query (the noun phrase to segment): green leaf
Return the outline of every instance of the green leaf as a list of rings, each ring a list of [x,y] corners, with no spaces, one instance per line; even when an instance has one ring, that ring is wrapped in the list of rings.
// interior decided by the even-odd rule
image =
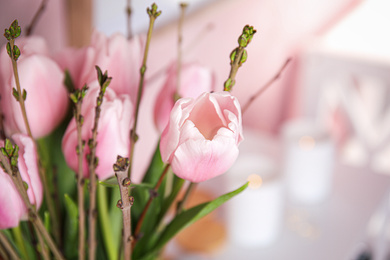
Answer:
[[[12,156],[14,149],[12,144],[10,140],[7,138],[5,141],[5,148],[8,155],[8,156]]]
[[[17,47],[19,46],[14,45],[13,50],[13,56],[15,61],[17,61],[21,53],[19,48]]]
[[[67,243],[65,243],[65,254],[67,258],[73,258],[77,256],[77,250],[74,249],[79,247],[78,246],[78,207],[76,203],[70,198],[68,194],[64,194],[65,210],[66,208],[67,216],[65,226],[65,241],[67,241]]]
[[[174,175],[173,188],[171,193],[168,197],[164,199],[160,213],[159,218],[160,222],[162,220],[166,213],[169,209],[176,198],[182,187],[185,181],[185,180],[182,179]]]
[[[27,94],[26,90],[24,89],[23,88],[23,92],[22,96],[24,101],[26,100]]]
[[[12,57],[11,46],[9,42],[8,42],[6,46],[7,52],[10,58],[12,59]]]
[[[51,230],[51,226],[50,215],[48,211],[45,211],[44,214],[44,224],[46,229],[50,234]]]
[[[248,185],[248,182],[239,188],[229,193],[223,195],[212,201],[204,203],[184,211],[175,217],[168,225],[164,230],[153,248],[145,257],[155,254],[182,229],[190,225],[201,218],[207,215],[227,201],[240,193],[246,189]]]
[[[4,34],[5,38],[9,41],[11,39],[11,35],[9,29],[5,29],[5,33]]]
[[[95,66],[97,73],[98,80],[100,85],[102,85],[104,81],[103,76],[102,70],[101,70],[99,66]]]
[[[72,78],[70,74],[69,70],[65,70],[65,73],[64,84],[66,87],[69,93],[74,93],[72,92],[76,89]],[[76,98],[76,102],[75,102],[74,98],[71,97],[71,98],[74,103],[78,103]]]
[[[12,93],[17,102],[19,102],[19,95],[18,91],[14,88],[13,89],[13,93]]]

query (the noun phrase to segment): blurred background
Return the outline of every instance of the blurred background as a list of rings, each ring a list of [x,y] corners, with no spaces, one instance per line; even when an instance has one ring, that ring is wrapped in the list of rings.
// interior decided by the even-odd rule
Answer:
[[[243,116],[245,140],[240,147],[240,157],[228,173],[198,186],[190,202],[195,204],[211,199],[240,185],[249,178],[251,184],[249,189],[197,224],[181,233],[166,249],[166,259],[300,259],[304,260],[353,259],[390,260],[390,44],[390,2],[385,0],[190,0],[183,27],[183,62],[199,62],[215,71],[216,86],[222,86],[230,71],[229,54],[237,44],[237,38],[245,24],[253,25],[257,32],[248,48],[248,60],[239,71],[233,93],[244,106],[250,97],[276,74],[288,58],[292,60],[275,83],[250,106]],[[117,32],[126,33],[126,0],[49,0],[33,34],[46,37],[53,53],[68,45],[78,47],[88,45],[91,33],[95,29],[110,35]],[[177,52],[177,22],[179,15],[179,0],[156,0],[163,13],[157,21],[151,44],[147,75],[148,80],[141,108],[141,137],[135,151],[136,171],[143,172],[159,137],[151,116],[156,96],[164,80],[164,73],[170,63],[175,61]],[[30,22],[41,1],[1,0],[0,5],[0,24],[5,29],[16,17],[22,27]],[[148,23],[145,9],[154,1],[144,0],[131,0],[132,12],[132,29],[134,33],[145,33]],[[0,46],[6,42],[1,38]]]

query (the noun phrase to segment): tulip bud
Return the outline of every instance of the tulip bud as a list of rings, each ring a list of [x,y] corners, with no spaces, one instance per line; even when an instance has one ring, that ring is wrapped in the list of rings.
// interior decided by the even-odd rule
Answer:
[[[18,168],[25,186],[27,189],[27,194],[31,203],[36,205],[38,209],[42,203],[43,195],[43,190],[41,181],[39,177],[36,148],[33,140],[28,136],[21,134],[14,134],[12,138],[17,146],[19,147]],[[19,221],[23,220],[27,220],[28,214],[27,209],[23,201],[10,176],[0,168],[0,229],[5,229],[15,227],[19,225]],[[0,140],[0,146],[4,147],[4,141]]]
[[[113,79],[110,84],[109,88],[115,91],[118,95],[122,94],[126,94],[130,95],[131,101],[134,105],[136,100],[139,80],[139,68],[141,67],[143,56],[144,37],[135,36],[129,40],[124,36],[120,34],[115,34],[108,38],[103,34],[95,31],[92,36],[91,42],[88,47],[77,49],[68,48],[61,52],[56,56],[56,60],[63,70],[68,70],[74,83],[76,88],[80,88],[85,84],[90,84],[96,80],[96,72],[95,65],[99,66],[102,71],[107,71]]]
[[[173,172],[179,177],[194,182],[201,182],[217,176],[225,172],[232,166],[238,155],[238,145],[243,140],[242,133],[242,123],[240,106],[237,99],[228,92],[216,92],[212,93],[204,93],[196,99],[188,98],[182,98],[175,105],[171,112],[169,122],[161,137],[160,146],[160,150],[163,161],[171,164]]]
[[[130,129],[133,123],[133,106],[128,95],[118,95],[111,89],[107,87],[101,107],[100,117],[98,125],[97,136],[96,157],[99,158],[98,164],[96,170],[96,174],[101,181],[115,175],[112,169],[112,165],[116,162],[117,154],[125,157],[129,157],[130,137],[129,139]],[[96,102],[100,89],[96,80],[90,86],[83,100],[81,111],[84,121],[82,128],[82,140],[88,140],[92,138],[92,128],[94,123]],[[77,129],[75,119],[73,119],[68,126],[64,135],[62,142],[62,148],[66,161],[72,170],[77,172],[78,168],[78,162],[76,149],[77,143]],[[84,177],[89,177],[87,156],[90,152],[90,145],[86,145],[84,150],[83,173]]]

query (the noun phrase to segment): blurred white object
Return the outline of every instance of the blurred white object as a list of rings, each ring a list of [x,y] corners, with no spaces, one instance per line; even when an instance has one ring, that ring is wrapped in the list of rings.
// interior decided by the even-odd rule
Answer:
[[[252,145],[261,142],[268,142],[259,136],[247,134],[245,137],[246,144],[240,150],[240,155],[236,162],[226,175],[229,190],[236,188],[243,183],[249,180],[249,187],[241,194],[234,198],[226,204],[229,237],[232,243],[242,247],[252,248],[269,246],[276,240],[281,231],[283,220],[283,185],[280,176],[280,172],[275,162],[263,152],[252,152],[256,148]]]
[[[303,204],[313,204],[324,201],[330,195],[332,184],[334,160],[334,143],[325,129],[317,125],[313,121],[299,120],[287,122],[282,131],[284,146],[284,173],[287,183],[288,196],[292,201]]]
[[[322,120],[326,120],[326,115],[333,114],[341,107],[348,121],[343,124],[349,134],[349,140],[343,140],[344,146],[341,152],[341,159],[345,164],[361,167],[369,164],[371,168],[376,171],[390,174],[390,144],[390,47],[390,35],[384,32],[390,23],[390,17],[388,11],[390,7],[390,2],[381,0],[364,1],[320,38],[308,44],[302,55],[301,83],[303,88],[302,95],[302,109],[304,116],[312,118],[321,117]]]

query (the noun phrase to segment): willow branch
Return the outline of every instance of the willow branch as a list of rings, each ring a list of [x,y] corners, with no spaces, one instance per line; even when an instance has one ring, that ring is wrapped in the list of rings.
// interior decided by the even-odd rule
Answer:
[[[159,188],[162,182],[170,167],[170,164],[167,164],[164,169],[159,179],[154,188],[151,192],[151,195],[146,205],[141,214],[138,222],[137,223],[136,228],[134,233],[134,237],[138,237],[140,231],[147,212],[154,198],[155,198]],[[134,242],[133,247],[134,247],[136,242]]]
[[[49,252],[48,251],[45,244],[44,240],[42,236],[38,231],[37,234],[37,235],[41,250],[42,254],[44,260],[50,260]]]
[[[177,80],[176,93],[178,96],[181,83],[181,76],[182,58],[182,44],[183,34],[182,36],[183,30],[183,25],[185,14],[186,9],[188,5],[187,3],[182,3],[184,2],[180,3],[180,7],[181,11],[178,26],[178,39],[177,58]]]
[[[41,4],[39,8],[35,14],[30,24],[27,28],[26,30],[26,34],[27,36],[31,35],[32,31],[34,28],[39,19],[43,13],[44,9],[45,10],[48,0],[42,0]]]
[[[127,0],[126,15],[127,13],[127,33],[128,39],[131,39],[133,35],[132,30],[131,19],[132,11],[131,4],[131,0]]]
[[[5,171],[11,178],[23,201],[26,206],[30,220],[33,224],[35,228],[43,237],[49,247],[53,253],[56,259],[63,260],[64,258],[58,249],[50,236],[45,228],[43,223],[38,214],[34,205],[31,204],[27,194],[27,192],[23,184],[23,181],[20,175],[19,169],[14,166],[11,170],[11,166],[8,158],[2,153],[0,153],[0,159],[3,167]]]
[[[14,73],[14,77],[17,90],[18,94],[18,101],[21,109],[22,115],[26,129],[28,135],[33,139],[29,123],[27,116],[24,99],[23,96],[21,89],[19,78],[18,70],[16,60],[14,54],[12,54],[11,60]],[[12,49],[13,49],[15,45],[14,44],[14,39],[10,39],[11,50]]]
[[[161,11],[157,11],[157,5],[152,3],[152,7],[147,9],[148,14],[150,19],[146,42],[143,59],[142,65],[140,71],[140,79],[138,89],[136,104],[135,108],[134,123],[130,135],[131,142],[130,147],[130,165],[128,169],[128,176],[130,180],[131,175],[133,160],[135,143],[138,139],[136,131],[138,122],[139,112],[140,103],[142,95],[144,85],[144,81],[145,73],[147,68],[146,65],[149,49],[153,29],[155,20],[161,13]]]
[[[92,130],[92,137],[88,143],[90,150],[89,159],[90,195],[89,220],[89,241],[88,245],[89,253],[89,260],[95,260],[96,252],[96,220],[97,216],[96,203],[96,179],[97,179],[95,170],[98,164],[98,159],[96,156],[97,139],[99,118],[100,120],[101,107],[103,103],[103,99],[106,89],[110,83],[112,78],[107,76],[107,70],[103,75],[99,67],[96,67],[98,74],[98,78],[100,86],[100,91],[96,100],[95,114],[94,123]]]
[[[243,113],[247,110],[254,100],[258,98],[260,96],[276,81],[281,77],[281,75],[291,60],[291,58],[288,58],[284,63],[283,65],[275,75],[264,85],[254,94],[250,97],[246,104],[242,107],[242,113]]]
[[[34,140],[36,147],[37,145],[32,135],[27,115],[25,104],[26,93],[24,89],[22,94],[22,91],[19,78],[18,68],[16,62],[18,58],[13,51],[11,51],[11,58],[17,92],[17,100],[20,106],[23,118],[27,133],[32,140]],[[37,157],[38,157],[39,174],[43,184],[44,189],[44,193],[48,208],[49,212],[51,216],[53,228],[53,232],[57,241],[59,241],[59,227],[56,216],[55,210],[54,203],[50,195],[51,194],[49,186],[47,181],[45,172],[42,166],[41,160],[38,153]],[[10,38],[9,41],[11,49],[12,50],[16,47],[14,38]]]
[[[133,205],[134,199],[133,197],[129,197],[129,187],[131,182],[127,175],[127,169],[129,165],[129,159],[118,156],[117,161],[114,165],[114,169],[117,179],[120,191],[121,196],[121,200],[118,200],[117,207],[121,209],[123,218],[123,240],[122,238],[123,246],[123,251],[124,259],[131,260],[131,253],[132,249],[131,242],[132,244],[131,225],[131,206]]]
[[[79,260],[85,260],[85,224],[84,193],[84,189],[83,166],[83,157],[84,153],[82,137],[82,120],[81,110],[82,100],[79,100],[75,107],[75,117],[77,129],[77,135],[78,145],[77,144],[78,161],[77,187],[78,200],[79,224],[78,240],[79,239],[78,249],[79,255]]]
[[[230,55],[231,64],[230,62],[231,67],[228,79],[225,81],[224,86],[224,91],[231,91],[232,87],[235,85],[235,78],[238,70],[241,65],[246,61],[247,57],[247,53],[245,49],[251,41],[253,37],[253,36],[256,32],[256,30],[254,30],[252,26],[250,26],[246,25],[243,29],[243,33],[239,36],[238,41],[239,46],[234,49]]]
[[[20,258],[15,250],[11,244],[8,240],[6,236],[0,230],[0,241],[3,246],[7,252],[10,257],[15,260],[19,260]]]

